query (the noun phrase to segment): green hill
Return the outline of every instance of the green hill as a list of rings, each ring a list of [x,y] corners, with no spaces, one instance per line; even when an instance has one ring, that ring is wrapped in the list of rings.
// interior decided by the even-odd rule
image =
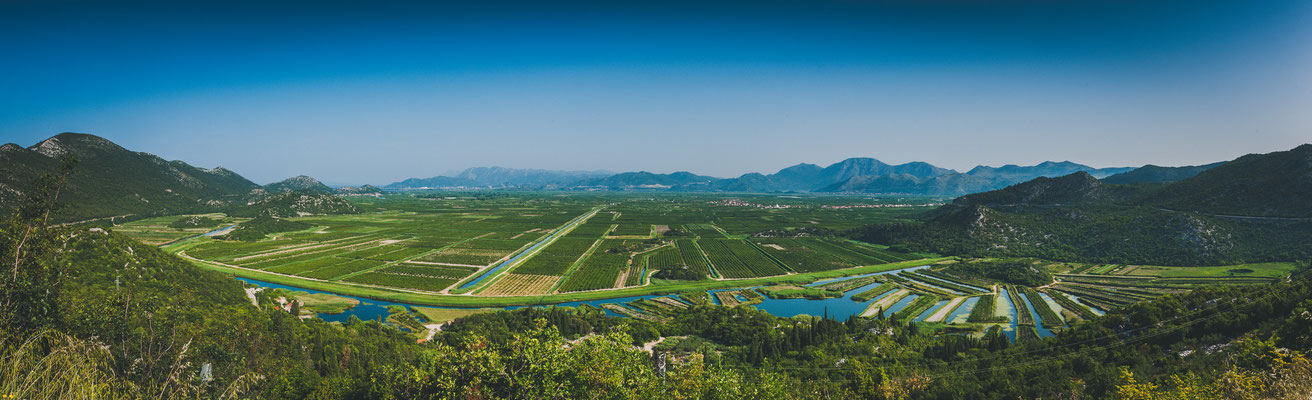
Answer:
[[[25,200],[34,189],[33,184],[40,175],[59,171],[59,158],[66,156],[77,157],[78,166],[60,197],[60,201],[69,205],[56,216],[56,220],[67,221],[128,214],[157,215],[201,211],[211,209],[210,199],[247,193],[258,186],[237,174],[223,168],[207,169],[196,168],[180,161],[167,161],[151,154],[130,151],[98,136],[75,133],[62,133],[28,148],[9,143],[0,149],[0,209],[11,211]]]
[[[302,192],[293,191],[271,194],[258,191],[242,199],[246,202],[239,202],[226,208],[225,212],[234,216],[253,217],[263,215],[279,218],[286,218],[309,215],[324,214],[353,214],[361,212],[356,206],[336,195],[312,191]]]
[[[1184,265],[1297,260],[1312,257],[1312,220],[1293,218],[1244,218],[1239,216],[1307,216],[1312,209],[1312,184],[1312,145],[1304,145],[1291,151],[1245,156],[1175,184],[1110,185],[1082,172],[1056,178],[1040,178],[998,190],[964,196],[924,215],[923,222],[866,226],[849,233],[856,239],[886,244],[901,244],[933,252],[975,256],[1030,256],[1054,259],[1153,264]]]
[[[1129,171],[1102,178],[1103,182],[1118,184],[1151,183],[1164,183],[1175,182],[1190,178],[1202,172],[1223,164],[1225,162],[1219,162],[1197,166],[1165,167],[1153,165],[1148,165]]]
[[[262,188],[269,193],[278,193],[292,191],[307,191],[323,193],[332,193],[334,190],[316,179],[305,175],[301,175],[267,185]]]
[[[278,218],[309,214],[330,214],[359,212],[351,204],[331,194],[333,190],[312,178],[299,176],[262,188],[236,173],[221,167],[210,169],[197,168],[180,161],[167,161],[151,154],[127,150],[108,140],[89,134],[62,133],[28,148],[11,143],[0,147],[0,212],[10,213],[29,201],[36,189],[35,184],[43,174],[58,174],[63,157],[75,157],[78,163],[58,201],[65,206],[54,215],[54,221],[79,221],[104,217],[131,215],[136,217],[222,211],[244,216],[254,216],[266,212]]]
[[[1175,183],[1147,198],[1145,202],[1168,209],[1195,211],[1213,214],[1261,217],[1287,217],[1312,218],[1312,168],[1312,144],[1305,144],[1291,150],[1265,154],[1250,154],[1202,172],[1191,178]]]
[[[265,214],[252,219],[237,225],[232,231],[220,236],[215,236],[215,239],[226,240],[255,241],[266,238],[268,234],[308,229],[311,225],[303,223],[272,217]]]

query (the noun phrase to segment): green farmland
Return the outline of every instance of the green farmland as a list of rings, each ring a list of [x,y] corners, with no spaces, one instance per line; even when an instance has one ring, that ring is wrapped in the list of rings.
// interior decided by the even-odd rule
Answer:
[[[703,290],[767,283],[792,283],[864,273],[870,266],[909,265],[936,255],[894,252],[885,247],[846,240],[837,233],[868,223],[903,221],[916,207],[853,210],[841,207],[856,204],[879,204],[890,200],[865,197],[740,195],[771,207],[726,205],[722,195],[665,194],[501,193],[410,193],[352,200],[363,212],[349,215],[321,215],[287,218],[310,228],[270,234],[256,241],[238,241],[199,235],[213,228],[161,229],[181,217],[168,217],[125,224],[121,232],[156,243],[204,267],[252,279],[364,297],[438,305],[511,305]],[[672,279],[651,279],[663,269],[684,271]],[[241,222],[220,214],[210,216],[210,222]]]

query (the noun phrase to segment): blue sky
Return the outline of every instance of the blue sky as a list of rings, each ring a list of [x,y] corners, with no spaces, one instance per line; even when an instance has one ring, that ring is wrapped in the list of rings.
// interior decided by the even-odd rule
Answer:
[[[475,166],[669,172],[680,170],[719,176],[772,171],[801,162],[824,164],[859,155],[891,162],[925,161],[948,168],[1068,160],[1097,166],[1182,165],[1229,159],[1246,153],[1282,150],[1312,141],[1312,137],[1312,3],[1304,1],[845,1],[793,2],[479,2],[477,6],[421,2],[132,2],[4,1],[0,11],[0,140],[28,145],[62,131],[94,133],[131,148],[205,167],[223,165],[261,183],[304,173],[335,184],[384,183]]]

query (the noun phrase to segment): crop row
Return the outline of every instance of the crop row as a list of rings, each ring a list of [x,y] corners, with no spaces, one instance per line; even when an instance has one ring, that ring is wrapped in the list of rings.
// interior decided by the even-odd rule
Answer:
[[[450,286],[456,282],[456,279],[438,278],[425,276],[407,275],[376,271],[358,275],[343,279],[347,281],[375,285],[431,291],[440,291]]]
[[[1073,300],[1061,293],[1054,291],[1046,291],[1050,297],[1057,301],[1064,309],[1073,313],[1083,319],[1090,319],[1096,316],[1088,307]]]
[[[331,279],[383,265],[381,261],[363,260],[352,260],[312,271],[300,273],[297,275],[318,279]]]
[[[706,258],[696,245],[692,239],[679,239],[675,241],[679,256],[684,264],[695,271],[707,274],[710,274],[710,268]]]
[[[846,292],[883,280],[877,275],[875,276],[869,276],[853,278],[817,285],[815,287],[827,290]]]
[[[305,244],[305,241],[297,240],[278,239],[265,241],[246,243],[247,242],[216,241],[208,243],[187,251],[188,255],[201,259],[227,261],[242,255],[266,252],[271,250],[296,246]]]
[[[925,284],[947,289],[968,295],[982,293],[976,289],[964,286],[951,282],[935,279],[926,275],[918,273],[917,271],[907,271],[899,274],[909,279]]]
[[[818,251],[805,245],[800,239],[766,239],[756,241],[760,244],[760,248],[796,271],[803,272],[823,271],[853,266],[825,252]]]
[[[928,277],[936,278],[940,280],[954,283],[962,286],[978,288],[973,290],[982,291],[991,291],[990,287],[990,283],[979,279],[962,277],[944,272],[927,269],[923,269],[915,271]]]
[[[1019,293],[1017,288],[1013,286],[1009,286],[1007,291],[1011,302],[1016,310],[1018,325],[1034,325],[1033,316],[1030,314],[1029,309]]]
[[[551,288],[560,278],[559,276],[539,275],[530,275],[509,273],[502,276],[499,280],[480,292],[480,295],[496,296],[503,295],[529,295],[544,294],[548,292]]]
[[[719,273],[726,278],[744,278],[786,274],[786,271],[771,259],[742,240],[719,239],[698,241],[700,245]]]
[[[433,266],[409,264],[400,264],[387,267],[382,271],[402,274],[417,275],[460,280],[474,272],[478,269],[467,267],[443,266]]]
[[[1040,294],[1032,288],[1028,287],[1022,287],[1023,293],[1038,314],[1040,318],[1042,326],[1048,329],[1065,326],[1059,315],[1055,312]]]
[[[989,322],[996,322],[998,317],[995,316],[997,299],[995,295],[990,294],[979,297],[966,322],[978,323]]]
[[[649,264],[648,257],[645,256],[634,259],[628,269],[623,286],[626,287],[639,286],[643,285],[644,275],[647,271],[647,267]]]
[[[926,295],[918,297],[911,303],[891,315],[891,320],[900,321],[913,318],[924,312],[925,310],[934,305],[939,301],[939,297],[934,295]]]
[[[234,258],[230,263],[258,269],[263,267],[253,267],[250,265],[259,264],[264,266],[277,265],[278,261],[294,258],[299,259],[305,259],[299,257],[307,255],[340,254],[347,252],[351,248],[375,245],[379,237],[370,235],[360,235],[344,240],[313,243],[307,243],[306,245],[281,249],[276,249],[266,252]]]
[[[564,274],[596,241],[592,239],[576,239],[568,237],[561,237],[549,245],[515,268],[514,272],[518,274],[545,275],[553,275],[558,276]]]
[[[894,258],[883,258],[872,255],[858,249],[848,243],[840,243],[823,239],[811,238],[798,240],[806,246],[829,254],[852,265],[869,265],[893,262]]]
[[[703,238],[724,238],[725,236],[718,230],[709,224],[684,224],[684,230]]]
[[[627,267],[629,257],[627,253],[619,252],[617,248],[625,245],[623,240],[607,240],[587,257],[578,268],[569,275],[559,288],[559,292],[568,292],[611,288],[615,286],[619,276]]]
[[[899,288],[898,285],[891,283],[885,283],[874,288],[864,291],[853,296],[852,300],[859,302],[864,302],[875,298]]]

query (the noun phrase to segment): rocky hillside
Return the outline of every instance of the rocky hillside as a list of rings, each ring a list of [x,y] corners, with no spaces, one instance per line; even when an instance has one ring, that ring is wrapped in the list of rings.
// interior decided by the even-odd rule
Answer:
[[[0,207],[9,213],[28,199],[35,188],[34,183],[40,175],[58,173],[61,157],[70,156],[79,160],[76,172],[70,176],[66,189],[60,195],[60,201],[69,205],[57,215],[57,219],[66,221],[127,214],[162,214],[205,210],[209,199],[246,193],[259,186],[233,172],[222,168],[206,169],[197,168],[180,161],[168,161],[152,154],[129,151],[108,140],[92,135],[73,133],[63,133],[26,148],[11,143],[0,147]]]
[[[357,207],[340,197],[332,194],[308,191],[300,192],[286,192],[271,194],[258,192],[250,196],[244,204],[233,204],[226,209],[227,213],[234,216],[243,216],[252,217],[261,215],[278,218],[285,218],[312,215],[331,214],[353,214],[361,212]]]
[[[267,185],[262,188],[269,193],[278,193],[292,191],[310,191],[322,193],[330,193],[335,191],[333,189],[312,177],[301,175]]]
[[[11,143],[0,147],[0,211],[10,213],[30,200],[36,188],[35,183],[44,174],[55,174],[60,171],[61,159],[71,157],[79,161],[58,199],[67,206],[55,214],[56,221],[77,221],[123,215],[144,216],[199,212],[228,211],[253,215],[267,209],[278,216],[359,212],[352,205],[330,194],[334,191],[313,178],[302,176],[290,179],[262,188],[234,172],[220,167],[209,169],[198,168],[181,161],[168,161],[152,154],[130,151],[106,139],[89,134],[63,133],[26,148]]]

